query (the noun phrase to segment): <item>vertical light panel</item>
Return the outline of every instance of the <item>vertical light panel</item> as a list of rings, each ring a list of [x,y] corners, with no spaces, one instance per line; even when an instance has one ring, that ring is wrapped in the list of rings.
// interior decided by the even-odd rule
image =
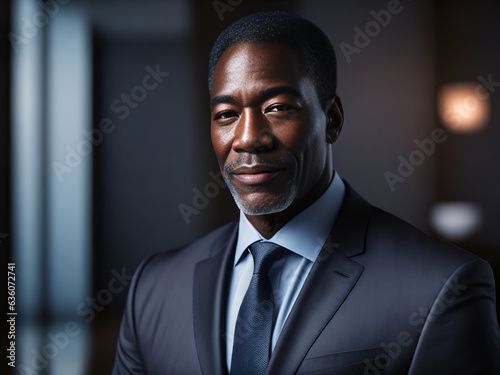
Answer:
[[[90,295],[91,275],[91,182],[92,146],[84,134],[91,129],[91,86],[92,81],[91,64],[91,32],[84,13],[78,7],[69,5],[62,9],[59,15],[52,19],[47,31],[47,62],[48,114],[47,118],[48,142],[47,180],[48,194],[47,214],[48,220],[48,264],[49,308],[53,316],[74,313],[76,307]]]
[[[43,73],[43,31],[35,27],[30,27],[26,21],[31,19],[38,10],[35,0],[17,0],[12,3],[12,30],[9,36],[12,47],[12,74],[11,78],[12,116],[12,131],[11,136],[12,152],[11,156],[12,160],[12,235],[13,257],[16,263],[17,289],[17,306],[24,319],[29,320],[37,316],[41,310],[43,293],[41,289],[43,276],[42,264],[43,242],[42,228],[43,212],[43,112],[42,91]]]

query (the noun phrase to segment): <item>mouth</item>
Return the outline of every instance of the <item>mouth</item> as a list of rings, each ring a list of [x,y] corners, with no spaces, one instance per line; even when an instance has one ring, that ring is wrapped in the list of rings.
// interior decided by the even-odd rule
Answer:
[[[281,167],[266,165],[254,165],[250,166],[242,165],[233,170],[232,174],[236,180],[244,184],[251,185],[261,184],[266,182],[270,180],[278,174],[283,168]]]

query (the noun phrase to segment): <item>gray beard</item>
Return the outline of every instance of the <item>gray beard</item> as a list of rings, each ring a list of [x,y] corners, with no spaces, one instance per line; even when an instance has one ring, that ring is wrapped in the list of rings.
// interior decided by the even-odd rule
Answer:
[[[289,207],[292,203],[296,194],[296,184],[292,184],[285,190],[281,193],[275,202],[270,205],[256,206],[242,200],[239,196],[231,180],[227,174],[222,171],[223,177],[232,195],[235,202],[238,207],[244,214],[251,215],[261,215],[272,214],[283,211]]]

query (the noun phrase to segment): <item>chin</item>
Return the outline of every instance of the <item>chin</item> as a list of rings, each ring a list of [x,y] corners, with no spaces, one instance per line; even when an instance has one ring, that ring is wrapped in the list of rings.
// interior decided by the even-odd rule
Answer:
[[[265,198],[257,196],[258,197],[253,197],[252,195],[261,195],[259,194],[252,194],[250,197],[242,197],[231,190],[235,202],[240,210],[245,214],[254,216],[272,214],[284,211],[291,205],[294,200],[295,194],[295,189],[290,189],[277,196]]]

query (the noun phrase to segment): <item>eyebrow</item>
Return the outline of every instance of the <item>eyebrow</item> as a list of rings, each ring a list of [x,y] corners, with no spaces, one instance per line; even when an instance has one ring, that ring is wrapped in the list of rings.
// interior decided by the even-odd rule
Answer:
[[[299,91],[295,88],[291,86],[274,86],[276,87],[271,87],[264,90],[259,94],[260,99],[265,101],[266,100],[273,97],[284,94],[290,95],[299,99],[303,98]],[[236,97],[229,95],[220,95],[215,97],[211,101],[211,106],[212,108],[217,105],[223,103],[233,103],[233,104],[237,103]]]
[[[212,108],[217,105],[223,103],[231,103],[235,104],[237,101],[235,97],[230,95],[221,95],[214,97],[211,101],[211,106]]]

